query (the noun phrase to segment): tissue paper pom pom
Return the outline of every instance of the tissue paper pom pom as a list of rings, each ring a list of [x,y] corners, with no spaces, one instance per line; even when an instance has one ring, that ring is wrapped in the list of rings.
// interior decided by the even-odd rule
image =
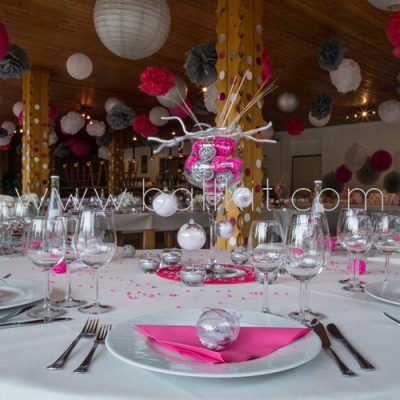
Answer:
[[[360,68],[358,63],[351,59],[343,59],[343,60],[337,69],[333,71],[330,71],[330,78],[332,83],[340,93],[346,93],[357,90],[362,80]]]
[[[217,54],[214,43],[210,42],[211,43],[205,43],[193,48],[186,53],[186,62],[184,66],[187,76],[192,83],[200,87],[208,86],[217,80],[217,71],[215,66],[217,61]]]
[[[151,96],[162,96],[167,94],[170,89],[176,85],[174,77],[171,71],[164,67],[147,67],[140,76],[141,83],[138,88],[143,92]]]
[[[341,183],[346,183],[350,181],[352,177],[352,171],[349,170],[346,165],[341,165],[336,169],[335,176],[337,180]]]
[[[3,138],[8,136],[8,132],[5,128],[1,127],[0,128],[0,138]]]
[[[55,132],[51,132],[50,134],[49,132],[49,146],[51,146],[57,143],[58,139],[58,137],[56,133]]]
[[[305,127],[304,122],[299,119],[295,118],[288,120],[284,125],[285,131],[286,129],[288,133],[293,136],[297,136],[301,134],[304,131]]]
[[[262,55],[262,79],[264,83],[264,85],[268,84],[269,82],[272,78],[272,61],[266,49],[264,49]]]
[[[86,130],[88,134],[88,135],[92,136],[99,137],[103,136],[106,130],[106,126],[104,122],[103,121],[91,120],[86,126]]]
[[[399,193],[400,191],[400,175],[399,173],[395,171],[391,171],[385,176],[383,185],[387,193]]]
[[[217,114],[217,112],[218,112],[216,103],[218,92],[215,83],[207,87],[207,91],[204,94],[204,103],[207,110],[211,113]]]
[[[111,142],[112,138],[112,134],[110,132],[106,132],[105,134],[96,140],[97,145],[99,146],[103,146],[107,147]]]
[[[386,31],[386,35],[388,39],[393,46],[398,47],[400,46],[400,12],[395,12],[389,19]]]
[[[310,114],[317,119],[320,120],[330,115],[333,107],[333,101],[332,97],[322,94],[320,95],[316,96],[313,101],[310,108]]]
[[[75,135],[77,133],[84,127],[85,123],[85,119],[80,113],[73,111],[72,111],[65,115],[61,118],[60,123],[61,129],[63,133],[71,135]]]
[[[134,112],[132,108],[126,105],[122,104],[116,104],[107,114],[107,121],[111,128],[117,130],[125,129],[132,125],[133,122]]]
[[[360,182],[361,183],[367,185],[375,183],[379,178],[380,174],[379,172],[373,170],[370,163],[370,157],[367,157],[367,158],[363,166],[356,174],[357,178]]]
[[[364,147],[357,143],[353,143],[348,149],[345,153],[344,160],[345,165],[352,171],[356,171],[360,169],[364,165],[365,161],[368,157],[366,149]]]
[[[50,122],[54,122],[56,120],[57,116],[57,109],[55,105],[54,104],[50,104],[49,107],[48,115],[49,119]]]
[[[2,137],[0,139],[0,146],[9,146],[11,141],[11,136],[7,135],[8,136]]]
[[[204,99],[200,99],[202,98],[199,99],[193,103],[193,112],[195,115],[199,115],[204,116],[209,114],[209,112],[206,107],[205,104]]]
[[[399,122],[400,120],[400,101],[396,100],[387,100],[380,104],[378,108],[378,114],[381,120],[385,122],[391,123],[392,122]]]
[[[139,115],[135,117],[133,125],[133,130],[144,137],[148,137],[153,136],[157,133],[157,127],[152,123],[147,115]]]
[[[189,116],[189,113],[192,109],[192,102],[188,99],[186,99],[181,105],[173,108],[169,108],[169,113],[171,116],[175,116],[180,118],[183,119]]]
[[[109,151],[108,147],[102,146],[98,148],[98,157],[105,160],[109,160]]]
[[[15,149],[16,154],[20,156],[22,155],[22,144],[18,144]]]
[[[382,172],[387,170],[391,167],[392,163],[392,157],[389,152],[388,152],[384,150],[379,150],[374,153],[371,157],[370,163],[373,170],[378,172]]]
[[[0,78],[7,79],[19,79],[29,70],[31,66],[31,62],[28,57],[25,51],[17,45],[11,44],[9,47],[8,51],[5,55],[0,61]]]
[[[71,153],[71,151],[69,147],[66,143],[60,143],[56,148],[54,153],[57,157],[62,158],[68,157]]]
[[[400,150],[396,152],[393,158],[393,170],[400,173]]]
[[[1,124],[1,128],[7,130],[8,134],[9,135],[13,135],[15,133],[16,127],[15,123],[14,123],[11,121],[5,121]]]
[[[71,150],[76,156],[80,157],[84,157],[88,155],[90,151],[90,144],[85,141],[73,138],[67,141],[67,143]]]
[[[332,171],[324,176],[322,180],[322,187],[323,189],[328,188],[335,190],[336,192],[340,194],[344,187],[344,183],[338,181],[336,177],[336,173]],[[327,191],[323,193],[325,194],[324,195],[331,198],[336,198],[336,195],[331,191]]]
[[[0,21],[0,59],[2,59],[6,54],[9,48],[9,39],[7,31],[2,23]]]
[[[336,70],[339,66],[343,59],[343,47],[337,40],[333,39],[332,40],[322,43],[318,51],[317,59],[320,67],[325,70],[330,71]]]

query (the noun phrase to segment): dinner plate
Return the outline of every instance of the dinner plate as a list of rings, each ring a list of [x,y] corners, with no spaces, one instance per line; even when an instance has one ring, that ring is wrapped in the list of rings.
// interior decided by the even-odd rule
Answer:
[[[107,336],[106,345],[111,354],[129,364],[149,370],[169,374],[208,378],[235,378],[270,374],[290,369],[306,363],[314,358],[321,351],[321,343],[319,337],[313,332],[265,357],[238,363],[216,364],[209,364],[194,360],[159,346],[136,330],[135,324],[184,325],[194,325],[201,314],[202,310],[172,310],[159,313],[140,316],[117,325]],[[304,327],[296,321],[273,315],[250,311],[242,311],[241,326],[282,327]]]
[[[400,280],[395,280],[391,281],[384,281],[372,283],[365,286],[365,292],[370,296],[374,298],[391,304],[400,305]]]
[[[43,298],[43,283],[35,281],[18,279],[6,279],[7,284],[0,283],[0,310],[3,310],[15,307],[20,306],[26,305],[37,301]]]

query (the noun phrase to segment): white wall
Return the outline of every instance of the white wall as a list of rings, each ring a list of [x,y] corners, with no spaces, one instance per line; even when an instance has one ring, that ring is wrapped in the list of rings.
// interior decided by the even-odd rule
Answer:
[[[371,122],[306,129],[300,136],[292,136],[285,132],[278,132],[276,136],[280,141],[276,144],[264,145],[264,152],[265,156],[264,167],[271,184],[278,183],[285,183],[291,186],[291,166],[293,156],[318,154],[322,155],[322,162],[321,171],[315,171],[315,179],[321,178],[327,173],[333,171],[342,164],[345,151],[355,142],[364,146],[370,156],[377,150],[383,149],[389,151],[393,157],[400,148],[400,124],[391,124],[380,122]],[[365,187],[357,179],[353,172],[353,178],[347,185],[351,187]],[[388,171],[382,173],[378,182],[371,186],[382,188],[385,175]]]

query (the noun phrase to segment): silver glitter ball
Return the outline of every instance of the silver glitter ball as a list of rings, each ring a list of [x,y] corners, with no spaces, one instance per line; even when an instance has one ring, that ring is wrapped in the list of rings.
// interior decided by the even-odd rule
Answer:
[[[233,175],[231,171],[226,171],[224,172],[220,172],[215,175],[215,179],[216,179],[218,183],[224,185],[229,184],[232,179]]]
[[[192,168],[191,173],[192,178],[196,181],[207,181],[213,178],[214,174],[213,170],[211,165],[204,162],[199,161],[194,164]]]
[[[215,157],[216,153],[216,149],[210,144],[203,144],[200,148],[198,153],[201,160],[206,161],[210,161]]]

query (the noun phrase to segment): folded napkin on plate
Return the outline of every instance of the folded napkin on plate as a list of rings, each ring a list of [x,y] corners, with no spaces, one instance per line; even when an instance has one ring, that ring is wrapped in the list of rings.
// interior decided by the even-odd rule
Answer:
[[[197,360],[209,363],[225,363],[245,361],[266,356],[302,337],[312,329],[308,328],[284,328],[262,327],[241,327],[238,338],[234,344],[225,350],[221,351],[216,351],[205,348],[200,343],[196,335],[196,327],[192,326],[145,325],[138,324],[136,327],[139,331],[161,346]]]

